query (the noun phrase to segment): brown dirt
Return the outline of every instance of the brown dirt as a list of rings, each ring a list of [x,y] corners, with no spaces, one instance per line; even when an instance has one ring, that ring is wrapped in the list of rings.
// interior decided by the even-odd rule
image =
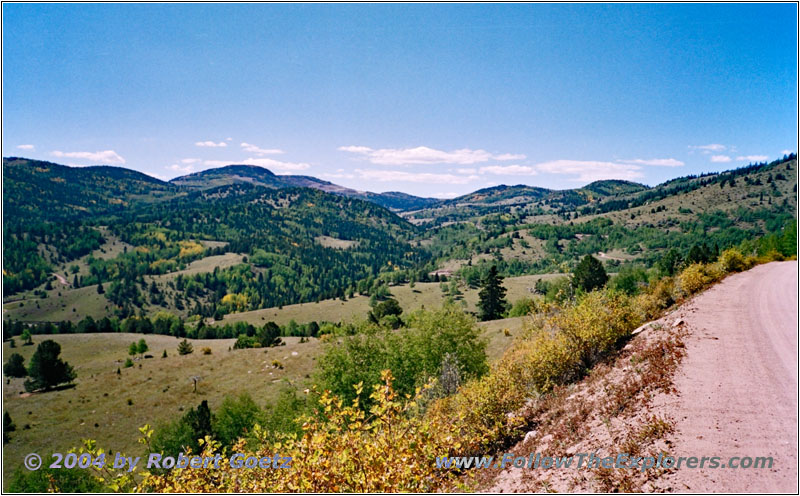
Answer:
[[[676,492],[773,492],[796,493],[798,489],[797,453],[798,445],[797,415],[798,341],[797,329],[798,309],[798,265],[796,261],[769,263],[730,277],[681,308],[680,314],[689,326],[690,336],[685,340],[687,355],[675,380],[678,397],[664,397],[656,409],[671,413],[676,419],[673,454],[684,456],[772,456],[774,461],[773,469],[681,469],[665,475],[656,486]]]
[[[659,320],[644,327],[611,364],[597,366],[590,376],[537,406],[536,399],[526,416],[534,428],[523,441],[506,451],[522,457],[532,453],[557,456],[596,452],[600,457],[635,452],[643,457],[664,453],[676,457],[719,456],[724,461],[733,456],[774,457],[773,469],[650,469],[645,472],[620,470],[559,470],[493,469],[475,473],[479,490],[494,492],[637,492],[797,492],[797,291],[798,277],[797,262],[775,262],[731,276]]]

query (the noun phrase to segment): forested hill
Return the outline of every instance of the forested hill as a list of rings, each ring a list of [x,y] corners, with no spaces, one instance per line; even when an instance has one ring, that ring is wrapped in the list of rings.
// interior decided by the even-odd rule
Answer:
[[[297,187],[311,188],[335,194],[367,200],[393,210],[400,211],[420,208],[434,204],[439,201],[431,198],[423,198],[398,192],[376,193],[360,191],[348,188],[310,176],[300,175],[277,175],[262,167],[247,165],[232,165],[203,171],[172,179],[169,183],[191,190],[204,190],[226,185],[237,184],[253,184],[275,189]]]
[[[72,167],[46,162],[13,157],[3,159],[3,192],[4,224],[43,220],[63,220],[114,212],[121,212],[135,204],[144,202],[149,203],[171,198],[178,194],[178,188],[145,174],[125,168],[108,166]]]
[[[796,213],[797,160],[793,154],[781,160],[708,175],[683,177],[652,188],[624,181],[599,181],[578,189],[557,191],[523,185],[486,188],[456,199],[434,203],[402,193],[326,192],[319,188],[297,187],[289,183],[337,186],[307,176],[279,176],[259,167],[231,166],[167,183],[121,167],[74,167],[16,158],[3,159],[4,227],[3,233],[4,297],[62,299],[61,289],[76,291],[94,285],[110,304],[103,311],[125,314],[142,310],[145,278],[177,273],[198,262],[190,285],[175,289],[170,302],[165,299],[163,290],[151,291],[150,307],[201,315],[347,296],[386,282],[398,283],[423,280],[431,271],[442,269],[471,286],[494,264],[506,276],[563,271],[582,255],[595,254],[612,268],[640,265],[650,267],[672,248],[685,256],[695,244],[707,242],[724,249],[745,239],[783,233]],[[398,215],[380,205],[400,209],[416,204],[420,209]],[[71,281],[54,287],[53,273]]]

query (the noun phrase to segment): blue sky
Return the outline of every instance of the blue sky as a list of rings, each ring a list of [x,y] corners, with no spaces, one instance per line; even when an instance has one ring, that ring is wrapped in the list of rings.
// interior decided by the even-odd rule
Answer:
[[[795,4],[608,4],[437,4],[432,5],[134,4],[5,4],[3,8],[3,156],[23,156],[73,165],[109,164],[129,167],[163,179],[230,163],[259,164],[281,174],[308,174],[361,190],[397,190],[424,196],[452,196],[495,184],[526,184],[558,188],[573,188],[597,179],[618,178],[653,184],[681,175],[739,167],[751,161],[770,160],[797,149],[797,13]]]

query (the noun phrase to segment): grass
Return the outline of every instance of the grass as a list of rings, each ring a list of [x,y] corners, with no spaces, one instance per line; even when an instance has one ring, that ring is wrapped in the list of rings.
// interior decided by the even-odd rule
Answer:
[[[98,294],[96,285],[73,289],[56,281],[52,281],[53,289],[46,292],[47,298],[34,297],[31,292],[26,293],[22,301],[10,301],[4,304],[3,318],[27,321],[55,321],[70,320],[76,323],[88,315],[96,319],[112,315],[114,307],[103,295]],[[153,280],[163,290],[168,282],[173,280],[180,274],[185,276],[214,271],[215,267],[226,268],[243,262],[243,255],[232,253],[206,257],[192,262],[183,270],[155,276],[144,276],[145,283],[149,285]],[[82,261],[67,264],[67,268],[73,265],[78,265],[80,269],[79,274],[88,273],[88,266]],[[115,256],[108,247],[111,241],[105,245],[107,249],[104,256],[109,257]],[[121,254],[122,249],[119,241],[113,248]],[[150,306],[149,309],[154,313],[164,308]],[[182,312],[172,309],[173,313],[186,316],[186,309]],[[73,274],[69,273],[66,278],[68,282],[72,281]],[[111,283],[105,283],[104,288],[108,289]],[[15,295],[12,300],[18,300],[20,295]]]
[[[315,241],[322,246],[331,248],[342,249],[348,249],[358,244],[358,241],[346,240],[340,239],[328,236],[320,235],[315,238]]]
[[[248,322],[258,326],[272,320],[281,326],[294,319],[298,324],[312,321],[351,322],[365,318],[370,310],[368,296],[356,296],[345,301],[339,300],[325,300],[318,302],[304,303],[231,314],[225,316],[222,323]],[[413,288],[408,284],[389,287],[392,296],[396,298],[406,313],[422,308],[437,308],[445,301],[446,296],[440,287],[440,283],[416,283]],[[563,274],[544,274],[505,278],[503,285],[507,288],[507,300],[512,303],[524,297],[533,297],[530,290],[538,279],[547,280],[563,276]],[[476,312],[479,289],[463,287],[459,288],[463,294],[458,301],[463,301],[467,311]]]
[[[145,424],[159,425],[175,419],[206,398],[213,409],[219,406],[226,395],[236,395],[247,392],[262,406],[271,400],[286,382],[303,389],[321,349],[319,341],[313,338],[302,344],[294,337],[284,338],[286,346],[263,349],[229,350],[235,339],[191,340],[195,352],[184,357],[177,354],[179,339],[167,336],[117,333],[34,336],[34,346],[19,346],[11,350],[8,342],[2,344],[5,358],[13,352],[20,353],[28,363],[38,344],[45,339],[53,339],[62,345],[62,358],[74,366],[78,376],[75,387],[46,393],[26,394],[23,385],[24,379],[8,379],[3,388],[4,407],[18,426],[4,450],[4,474],[6,478],[18,467],[26,453],[37,452],[45,459],[53,452],[65,452],[88,438],[96,439],[101,446],[139,456],[142,447],[136,443],[139,427]],[[478,324],[488,342],[487,353],[490,361],[498,359],[521,331],[525,317],[517,317]],[[125,368],[123,364],[128,355],[128,345],[144,337],[148,343],[150,359],[135,360],[133,368]],[[202,376],[197,393],[193,393],[192,376]],[[284,368],[272,368],[273,361],[279,361]],[[211,354],[203,355],[202,348],[210,348]],[[161,359],[164,349],[169,355]]]
[[[274,396],[286,382],[300,387],[306,382],[319,350],[319,342],[314,339],[300,345],[299,338],[284,338],[288,345],[274,348],[227,351],[235,340],[193,340],[194,354],[183,356],[177,354],[178,339],[165,335],[115,334],[86,334],[47,336],[61,344],[63,358],[75,367],[78,377],[74,388],[28,395],[24,394],[23,379],[11,379],[3,386],[3,404],[18,427],[2,452],[5,479],[18,467],[27,453],[38,452],[46,462],[52,452],[65,452],[87,438],[96,439],[101,446],[139,456],[142,449],[137,443],[139,427],[145,424],[158,425],[175,419],[205,399],[213,409],[219,406],[226,395],[248,393],[262,406]],[[123,368],[129,344],[145,337],[153,359],[136,360],[132,368]],[[18,346],[12,350],[4,342],[3,355],[7,357],[12,351],[22,354],[27,363],[37,346]],[[193,393],[192,376],[202,376],[197,393]],[[282,362],[284,369],[271,368],[273,360]],[[201,349],[211,348],[211,354],[203,356]],[[34,336],[35,345],[43,340],[44,336]],[[165,349],[169,357],[160,358]]]

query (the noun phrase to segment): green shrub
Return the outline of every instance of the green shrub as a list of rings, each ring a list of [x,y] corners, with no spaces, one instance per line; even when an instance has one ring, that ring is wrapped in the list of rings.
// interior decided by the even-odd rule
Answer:
[[[639,293],[647,284],[648,279],[647,272],[641,267],[632,267],[628,266],[621,269],[616,276],[612,277],[609,283],[609,287],[624,292],[629,295],[634,295]]]
[[[14,472],[8,483],[7,491],[11,493],[92,493],[105,492],[109,490],[92,475],[90,471],[76,468],[70,469],[65,468],[53,469],[44,467],[36,471],[23,471],[21,468]]]
[[[529,298],[525,297],[516,301],[511,308],[508,313],[508,317],[518,317],[528,315],[534,311],[535,307],[534,299]]]
[[[319,359],[316,381],[320,388],[329,390],[349,403],[356,398],[353,385],[360,383],[364,384],[359,402],[367,409],[370,404],[369,391],[373,385],[380,383],[382,370],[389,369],[395,378],[394,387],[401,394],[413,394],[416,387],[438,375],[445,355],[451,353],[459,364],[462,377],[469,378],[480,376],[488,370],[485,351],[486,345],[472,318],[455,305],[447,304],[436,310],[419,310],[408,317],[409,328],[392,331],[367,323],[361,324],[359,333],[326,344],[322,355]]]
[[[215,437],[221,442],[223,446],[231,446],[238,438],[246,436],[256,423],[263,424],[263,412],[246,392],[236,398],[226,397],[214,416],[213,429]]]

